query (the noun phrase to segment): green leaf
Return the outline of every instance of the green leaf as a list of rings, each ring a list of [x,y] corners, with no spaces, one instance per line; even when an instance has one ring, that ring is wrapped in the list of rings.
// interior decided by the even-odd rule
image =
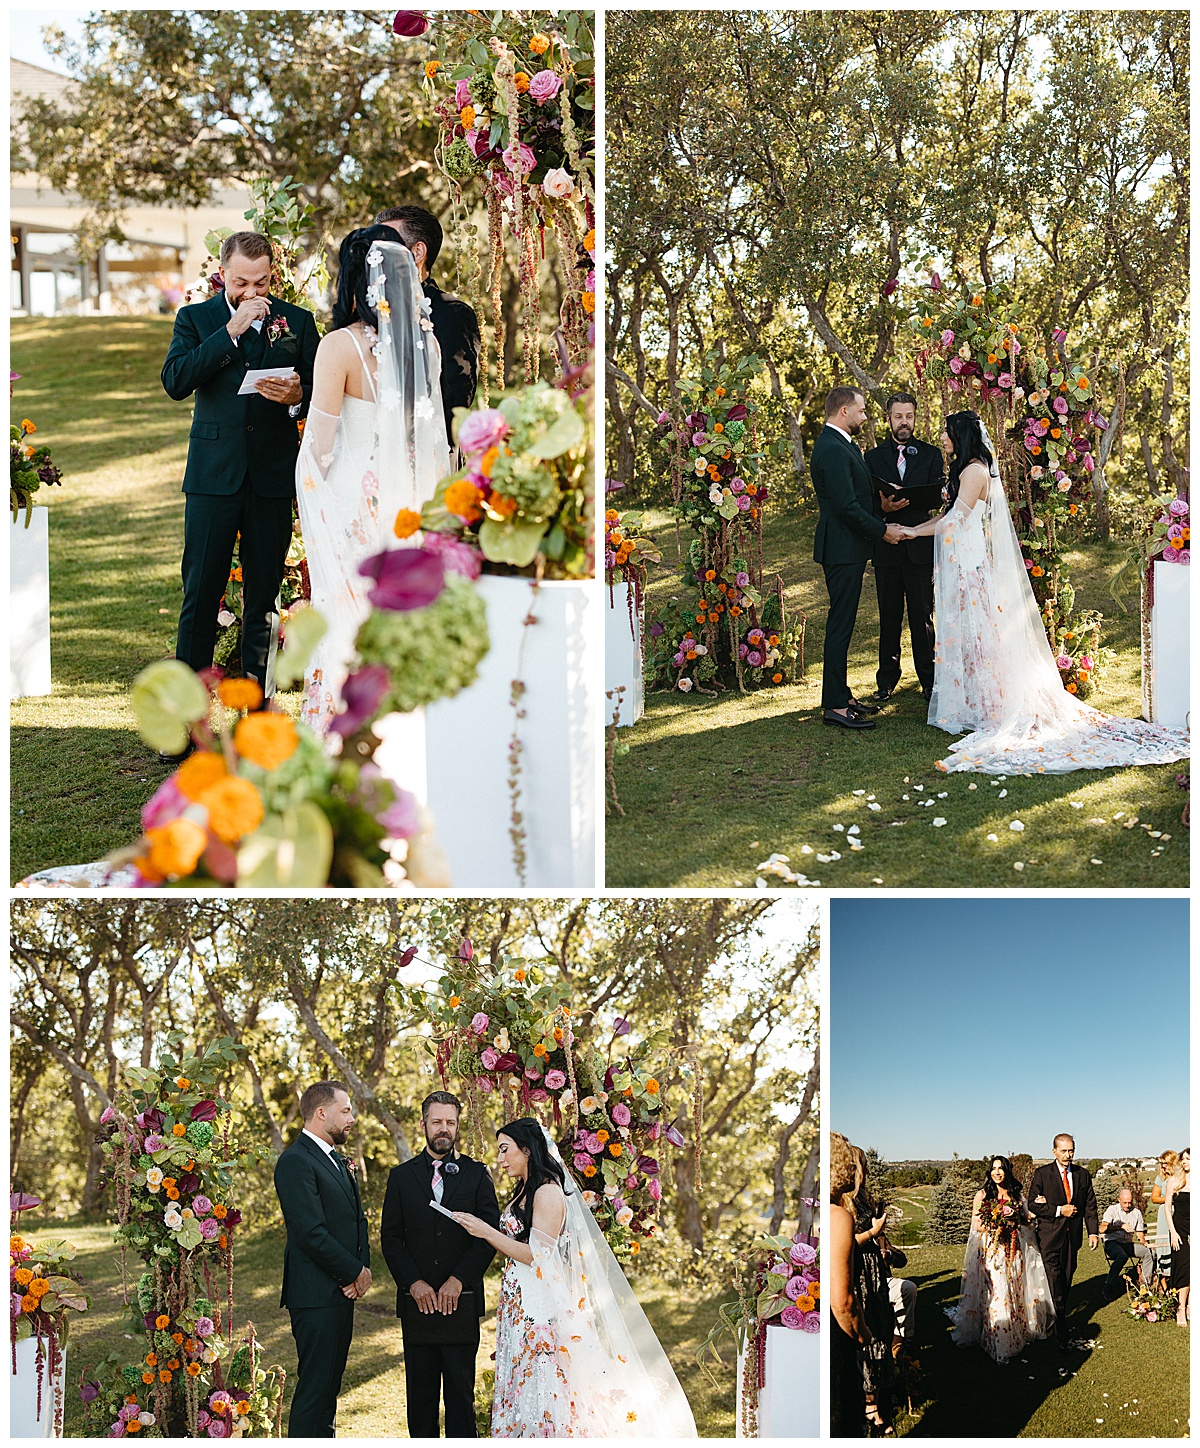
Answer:
[[[293,611],[284,625],[284,636],[285,646],[278,654],[276,664],[276,682],[283,689],[302,680],[310,657],[314,648],[327,631],[328,625],[319,611],[310,605]]]
[[[487,517],[481,524],[478,537],[483,555],[492,562],[505,563],[515,567],[527,567],[533,562],[547,527],[546,521],[533,521],[511,520],[501,524]]]
[[[139,733],[144,741],[159,752],[177,754],[187,746],[191,725],[208,715],[209,693],[194,672],[183,662],[171,658],[153,662],[136,677],[130,695],[130,702],[137,719]]]
[[[268,815],[259,829],[243,841],[238,851],[238,885],[253,888],[317,888],[327,884],[333,853],[333,831],[327,816],[314,801],[306,800],[293,810]]]

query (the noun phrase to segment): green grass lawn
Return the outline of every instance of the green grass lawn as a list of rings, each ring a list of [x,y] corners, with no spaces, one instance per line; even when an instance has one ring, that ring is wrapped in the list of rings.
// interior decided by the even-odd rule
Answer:
[[[15,702],[11,716],[11,872],[15,880],[39,868],[94,860],[138,838],[140,807],[169,771],[138,738],[127,696],[132,679],[149,661],[171,655],[181,594],[180,566],[184,502],[181,487],[192,407],[169,400],[158,378],[173,327],[169,318],[14,318],[11,331],[11,363],[21,375],[11,406],[13,418],[31,417],[64,474],[63,486],[40,492],[50,511],[52,694]]]
[[[357,1306],[354,1338],[339,1403],[338,1436],[349,1438],[407,1436],[405,1381],[401,1331],[395,1315],[395,1283],[376,1249],[372,1290]],[[111,1227],[61,1222],[52,1229],[77,1244],[76,1270],[86,1279],[93,1308],[74,1324],[68,1349],[65,1436],[86,1437],[77,1388],[84,1367],[116,1348],[134,1360],[136,1341],[126,1330],[127,1314],[122,1304],[120,1254],[113,1248]],[[637,1294],[684,1387],[702,1437],[734,1436],[734,1360],[714,1369],[720,1386],[714,1386],[695,1364],[695,1353],[716,1319],[716,1308],[729,1292],[697,1297],[650,1282],[636,1281]],[[264,1351],[263,1364],[280,1364],[286,1372],[284,1429],[295,1382],[296,1358],[287,1312],[278,1306],[283,1250],[282,1227],[239,1239],[235,1269],[235,1319],[239,1327],[252,1320]],[[477,1361],[479,1378],[490,1365],[495,1346],[495,1310],[499,1268],[494,1266],[487,1280],[488,1311]],[[27,1223],[25,1229],[35,1242],[51,1233],[50,1225]],[[142,1264],[131,1256],[127,1271],[134,1282]]]
[[[1174,782],[1183,765],[1015,778],[940,773],[935,766],[952,737],[930,728],[905,641],[901,687],[871,732],[855,734],[823,725],[820,708],[821,653],[827,601],[820,572],[811,559],[815,519],[795,508],[779,507],[769,515],[764,538],[765,572],[782,574],[789,617],[807,614],[806,677],[794,685],[712,698],[668,692],[649,693],[644,718],[619,734],[629,751],[616,761],[615,778],[624,816],[606,820],[606,882],[617,887],[753,887],[756,865],[776,851],[790,858],[792,868],[825,887],[1187,887],[1188,835],[1180,820],[1186,797]],[[1116,715],[1140,715],[1140,660],[1137,611],[1119,614],[1106,589],[1124,558],[1121,544],[1079,544],[1069,558],[1080,607],[1103,610],[1108,658],[1093,704]],[[878,629],[873,577],[867,572],[848,674],[857,698],[874,692]],[[672,526],[663,513],[645,515],[664,549],[664,562],[651,576],[648,609],[660,606],[680,591]],[[862,851],[850,852],[846,830],[859,825]]]
[[[1108,1265],[1102,1251],[1083,1248],[1074,1279],[1070,1299],[1071,1336],[1096,1340],[1094,1349],[1061,1357],[1053,1341],[1038,1341],[1007,1365],[998,1365],[979,1348],[958,1348],[950,1339],[951,1325],[943,1310],[957,1302],[963,1258],[963,1247],[906,1248],[910,1256],[903,1274],[918,1285],[916,1356],[922,1370],[922,1386],[912,1409],[896,1419],[900,1435],[940,1437],[1151,1438],[1189,1435],[1189,1334],[1172,1322],[1144,1325],[1124,1315],[1125,1299],[1106,1303],[1101,1288]]]

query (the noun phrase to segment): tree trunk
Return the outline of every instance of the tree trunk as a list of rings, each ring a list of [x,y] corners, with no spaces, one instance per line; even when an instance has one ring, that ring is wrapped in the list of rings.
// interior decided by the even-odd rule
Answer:
[[[773,1194],[770,1233],[778,1233],[787,1209],[786,1170],[790,1158],[793,1138],[810,1116],[812,1103],[819,1080],[819,1055],[814,1060],[809,1072],[800,1104],[794,1118],[780,1129],[777,1138],[778,1146],[773,1171]]]
[[[818,1131],[813,1137],[802,1174],[795,1204],[796,1220],[800,1230],[811,1231],[817,1214],[816,1209],[806,1205],[806,1200],[813,1201],[818,1199],[818,1182],[820,1166],[820,1135]]]
[[[693,1174],[693,1157],[691,1152],[680,1151],[675,1157],[673,1167],[677,1199],[677,1226],[685,1242],[698,1254],[703,1254],[705,1242],[703,1215],[695,1190]],[[680,1113],[679,1126],[686,1138],[690,1112],[685,1105]]]

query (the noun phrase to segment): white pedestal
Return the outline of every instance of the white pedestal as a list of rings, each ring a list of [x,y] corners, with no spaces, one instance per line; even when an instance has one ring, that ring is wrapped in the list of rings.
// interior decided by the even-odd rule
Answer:
[[[758,1437],[763,1438],[817,1438],[820,1430],[820,1334],[789,1329],[779,1325],[768,1325],[766,1337],[765,1384],[760,1392],[758,1411]],[[742,1437],[742,1406],[745,1353],[738,1356],[736,1420],[738,1437]]]
[[[596,725],[599,663],[592,638],[596,584],[560,581],[543,583],[535,597],[530,580],[486,575],[477,583],[487,606],[491,646],[474,685],[452,699],[438,701],[425,710],[427,797],[439,842],[448,857],[454,887],[493,889],[520,885],[509,832],[508,751],[515,717],[509,699],[514,678],[524,681],[520,797],[526,852],[526,884],[530,887],[592,887],[595,883]],[[532,607],[538,622],[526,629],[523,622]]]
[[[629,584],[605,585],[605,692],[624,686],[618,727],[633,725],[644,712],[644,685],[642,651],[643,617],[631,598],[632,590]],[[604,712],[606,728],[611,721],[616,700],[606,698]]]
[[[43,1377],[41,1397],[42,1415],[38,1415],[37,1341],[31,1337],[19,1342],[16,1347],[17,1374],[12,1375],[11,1345],[9,1349],[10,1390],[10,1438],[47,1438],[56,1436],[54,1429],[56,1405],[62,1405],[65,1382],[66,1354],[64,1350],[58,1373],[52,1379],[48,1369],[49,1345],[43,1340]]]
[[[48,549],[48,508],[35,506],[27,529],[25,525],[27,513],[22,508],[15,522],[10,522],[10,607],[8,628],[10,660],[10,698],[47,694],[51,692],[49,556]]]
[[[1153,565],[1153,598],[1150,617],[1150,669],[1144,696],[1148,709],[1147,717],[1153,722],[1181,730],[1189,725],[1190,565],[1156,560]]]

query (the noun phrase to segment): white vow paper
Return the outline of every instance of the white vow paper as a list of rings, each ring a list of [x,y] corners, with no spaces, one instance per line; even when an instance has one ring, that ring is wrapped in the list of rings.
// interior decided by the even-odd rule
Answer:
[[[452,1220],[454,1219],[454,1214],[439,1203],[431,1199],[428,1206],[442,1215]]]
[[[255,382],[269,378],[286,378],[297,374],[294,365],[273,368],[247,370],[237,395],[246,395],[256,392]]]

